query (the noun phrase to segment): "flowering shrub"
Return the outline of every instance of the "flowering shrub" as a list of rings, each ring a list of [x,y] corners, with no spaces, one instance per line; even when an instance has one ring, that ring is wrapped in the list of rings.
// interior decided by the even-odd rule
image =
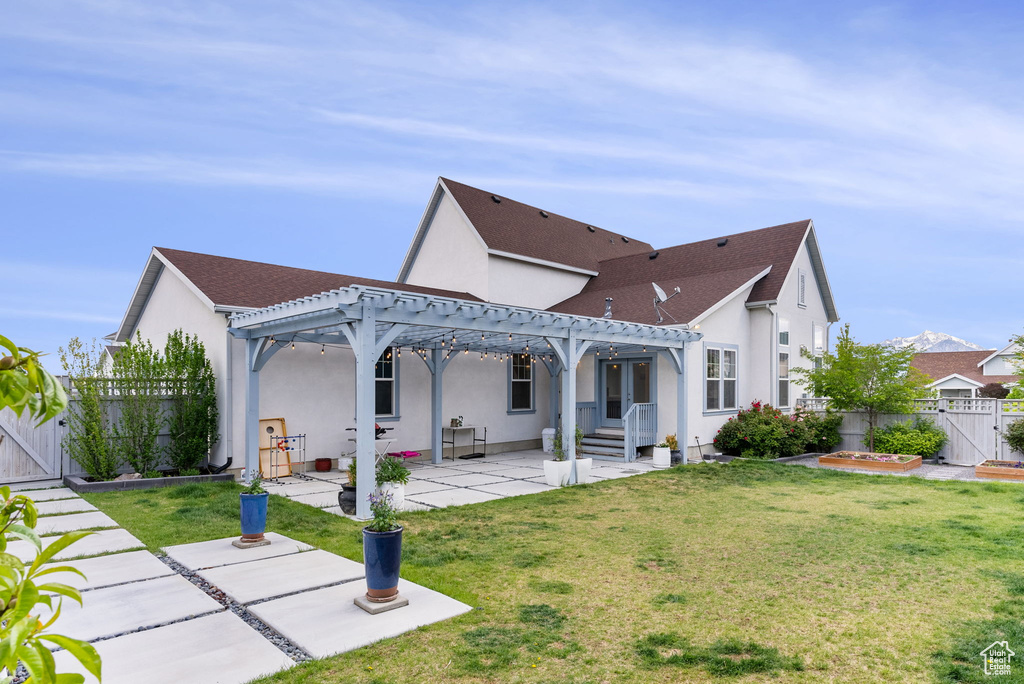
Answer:
[[[874,436],[874,450],[879,453],[896,454],[902,454],[926,457],[932,457],[943,447],[948,439],[948,435],[928,418],[917,418],[913,420],[895,424],[877,429]],[[866,437],[863,444],[868,445],[868,441]]]
[[[879,462],[893,462],[904,463],[913,460],[915,456],[875,453],[851,452],[839,452],[831,455],[831,457],[840,458],[846,458],[854,460],[859,460]]]
[[[755,400],[748,409],[740,410],[737,415],[728,419],[718,432],[713,442],[715,447],[724,453],[746,457],[768,459],[795,455],[811,451],[830,451],[840,440],[838,430],[842,416],[830,414],[823,416],[798,409],[789,415],[770,405]]]
[[[373,493],[368,496],[372,515],[371,521],[366,525],[366,529],[375,532],[388,532],[400,528],[397,519],[398,512],[393,503],[393,496],[389,493]]]

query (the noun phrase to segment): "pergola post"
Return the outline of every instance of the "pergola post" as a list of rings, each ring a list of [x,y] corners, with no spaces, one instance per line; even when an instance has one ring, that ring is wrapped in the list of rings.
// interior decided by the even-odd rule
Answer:
[[[260,354],[266,338],[251,338],[246,340],[245,411],[244,429],[245,433],[244,446],[244,466],[242,477],[244,482],[249,483],[253,472],[259,472],[259,386]]]
[[[683,465],[688,462],[687,451],[688,438],[687,434],[687,403],[686,380],[686,362],[685,357],[686,343],[679,349],[666,348],[665,353],[671,360],[673,368],[677,374],[677,409],[676,432],[680,447]]]
[[[357,476],[356,487],[356,518],[362,520],[370,519],[371,514],[368,496],[375,488],[375,392],[376,340],[375,327],[376,321],[374,304],[369,301],[362,301],[362,318],[352,323],[354,330],[353,350],[356,360],[356,457]]]
[[[575,438],[576,426],[576,367],[591,342],[585,341],[577,344],[577,332],[570,329],[567,333],[567,337],[562,339],[548,338],[562,367],[561,374],[561,426],[562,448],[571,464],[569,484],[577,483]]]
[[[431,374],[431,462],[438,465],[442,462],[442,425],[443,372],[452,358],[446,355],[445,349],[433,348],[429,358],[423,358]]]
[[[548,371],[550,376],[549,387],[549,415],[550,427],[558,430],[559,402],[559,371],[560,365],[556,362],[550,362],[545,359],[544,364]]]

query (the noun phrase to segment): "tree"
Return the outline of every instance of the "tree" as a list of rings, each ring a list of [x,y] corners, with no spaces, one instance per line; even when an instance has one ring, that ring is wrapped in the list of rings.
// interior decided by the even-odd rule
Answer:
[[[173,398],[169,421],[170,442],[167,449],[169,462],[181,472],[195,470],[219,439],[216,391],[216,378],[202,342],[195,336],[186,335],[180,329],[169,334],[164,354],[170,390]]]
[[[1016,350],[1012,361],[1010,362],[1014,369],[1016,375],[1024,378],[1024,334],[1019,334],[1010,338],[1010,342],[1016,344]]]
[[[163,421],[164,363],[158,350],[154,349],[151,342],[143,339],[138,332],[135,341],[128,341],[117,351],[112,364],[113,383],[120,406],[120,416],[113,428],[114,447],[121,461],[129,463],[137,472],[145,475],[155,470],[159,460],[157,441]]]
[[[39,418],[41,423],[53,418],[64,410],[68,402],[66,394],[59,381],[43,368],[37,361],[42,354],[23,347],[18,347],[9,339],[0,334],[0,347],[10,353],[0,359],[0,409],[9,407],[20,417],[27,408],[30,416]]]
[[[912,346],[900,349],[879,345],[864,345],[855,343],[848,323],[837,338],[834,353],[825,353],[819,368],[794,368],[793,372],[802,377],[798,383],[808,386],[817,397],[828,397],[830,408],[842,411],[866,411],[869,425],[869,450],[874,451],[874,432],[880,414],[907,413],[913,409],[913,400],[926,394],[925,387],[930,379],[909,364],[917,352]]]
[[[95,480],[109,480],[114,478],[121,463],[111,444],[107,423],[107,412],[104,405],[105,380],[102,376],[101,361],[102,349],[94,339],[88,346],[77,337],[73,337],[65,348],[59,348],[61,362],[76,393],[75,399],[67,413],[68,430],[62,445],[65,451]]]
[[[999,383],[988,383],[978,390],[978,396],[984,398],[1005,399],[1009,393],[1009,390],[1003,385]]]

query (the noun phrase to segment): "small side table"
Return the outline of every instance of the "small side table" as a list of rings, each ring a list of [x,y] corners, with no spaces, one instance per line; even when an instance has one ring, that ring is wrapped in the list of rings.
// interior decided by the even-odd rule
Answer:
[[[483,453],[486,453],[487,435],[487,426],[480,426],[468,425],[458,427],[442,426],[442,445],[450,445],[452,449],[452,461],[456,459],[455,453],[456,447],[456,434],[460,431],[472,431],[472,439],[471,444],[475,450],[477,444],[483,444]],[[450,440],[444,439],[445,430],[450,432]],[[479,436],[478,430],[483,430],[483,438]]]

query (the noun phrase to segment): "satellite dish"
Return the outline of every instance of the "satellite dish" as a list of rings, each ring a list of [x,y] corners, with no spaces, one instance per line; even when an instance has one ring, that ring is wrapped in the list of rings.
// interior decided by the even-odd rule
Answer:
[[[662,323],[664,319],[662,313],[667,314],[673,321],[677,320],[668,313],[659,306],[659,304],[667,301],[680,292],[680,287],[675,287],[672,295],[667,295],[663,289],[655,283],[651,282],[655,292],[654,303],[655,311],[657,315],[657,324]]]
[[[660,303],[666,301],[668,297],[664,290],[659,286],[655,283],[652,282],[656,297],[656,301]]]

